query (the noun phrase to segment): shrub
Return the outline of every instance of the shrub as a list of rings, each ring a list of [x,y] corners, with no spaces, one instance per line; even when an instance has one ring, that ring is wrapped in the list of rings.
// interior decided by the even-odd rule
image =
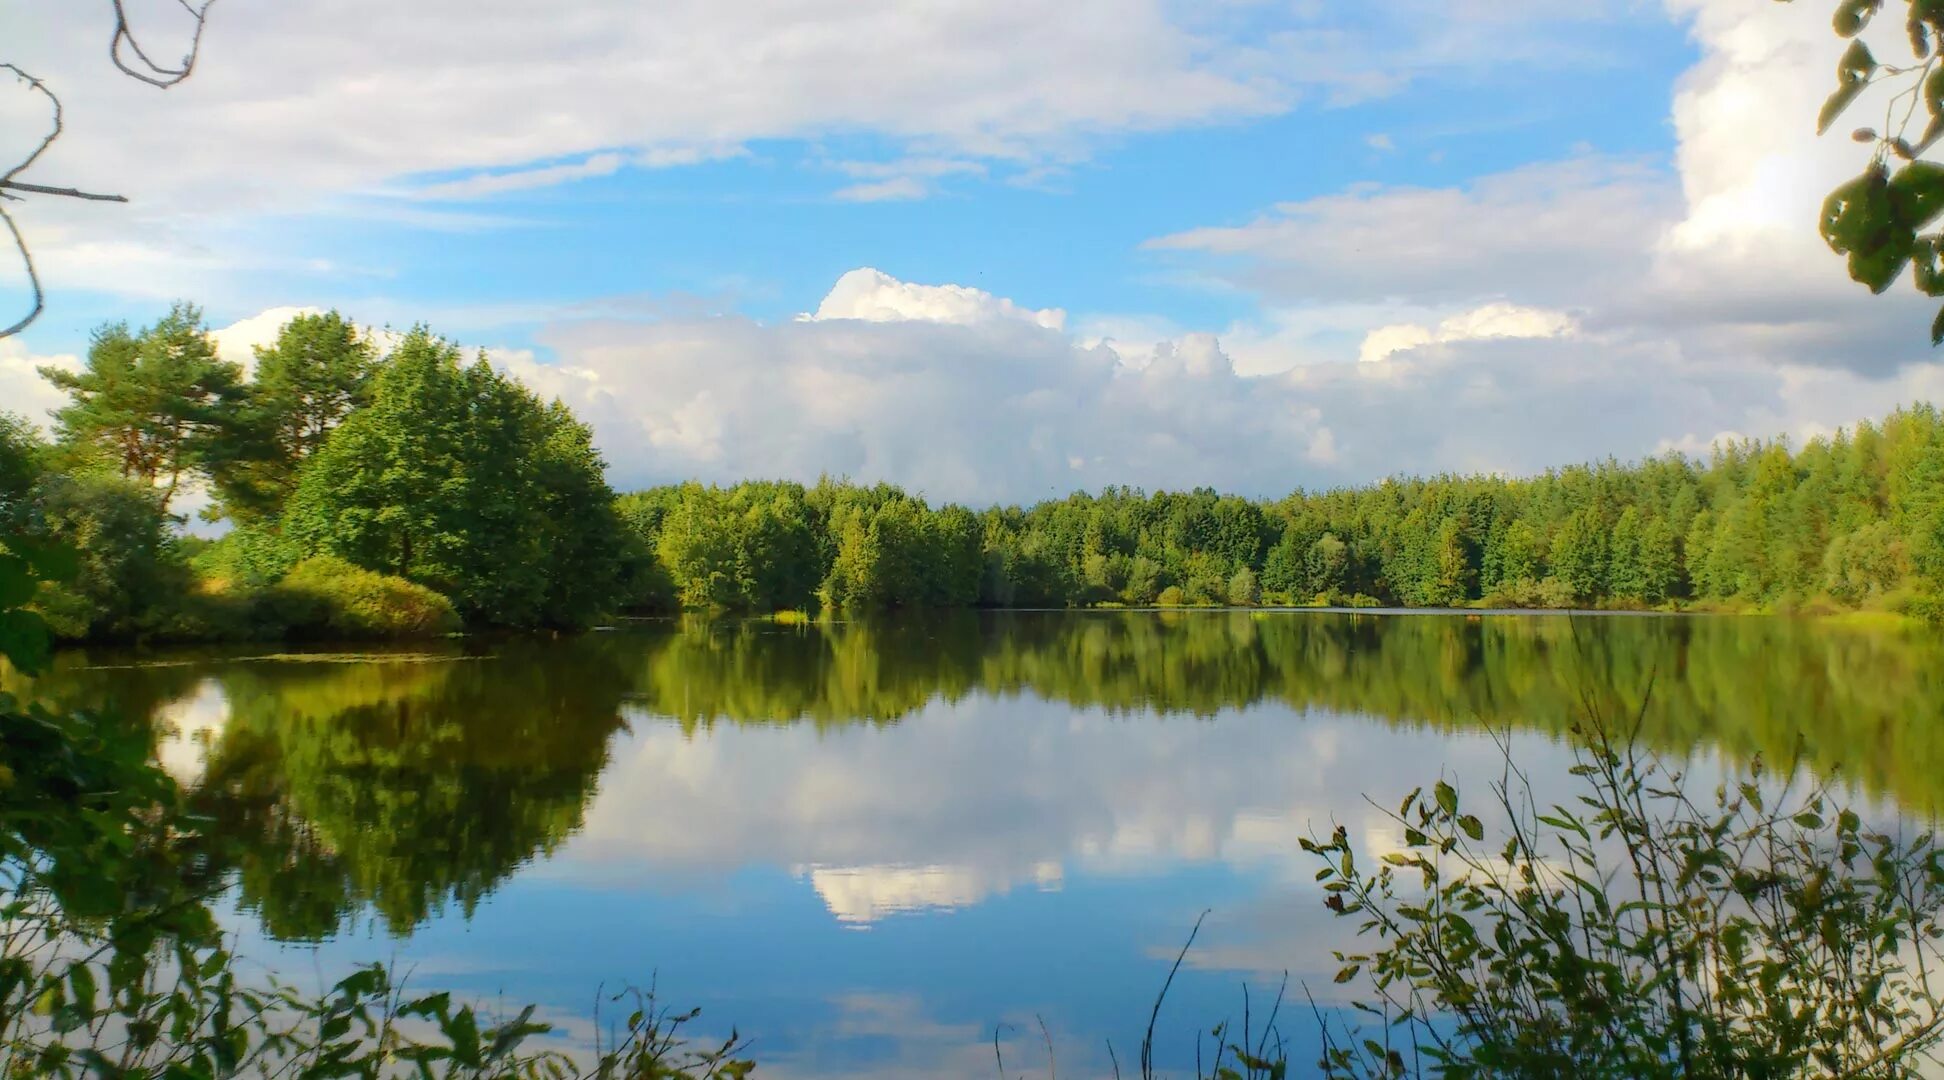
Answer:
[[[1155,600],[1156,605],[1164,607],[1173,607],[1182,606],[1184,602],[1183,590],[1178,586],[1171,585],[1161,591]]]
[[[451,602],[435,591],[400,578],[368,571],[332,556],[318,556],[299,563],[285,578],[265,594],[273,613],[267,621],[280,622],[293,635],[350,639],[430,637],[459,629],[459,619]]]
[[[1261,601],[1261,592],[1256,576],[1252,570],[1245,566],[1237,571],[1228,584],[1227,597],[1229,604],[1233,606],[1253,606]]]
[[[189,588],[190,573],[173,546],[156,490],[136,482],[105,475],[48,476],[36,493],[40,529],[51,539],[78,552],[78,572],[67,581],[42,583],[35,604],[60,637],[125,640],[149,637],[165,622],[174,600]]]
[[[1325,905],[1376,941],[1368,952],[1339,954],[1338,984],[1363,980],[1373,997],[1356,1003],[1359,1012],[1391,1021],[1371,1039],[1325,1027],[1324,1075],[1359,1077],[1905,1077],[1944,1040],[1944,1004],[1930,974],[1944,958],[1944,855],[1927,832],[1878,831],[1817,786],[1799,791],[1795,776],[1765,777],[1758,761],[1717,785],[1612,739],[1595,723],[1576,753],[1581,796],[1567,805],[1541,805],[1511,758],[1489,801],[1508,826],[1493,840],[1451,783],[1412,791],[1389,819],[1404,845],[1363,867],[1346,828],[1302,845],[1320,858]]]

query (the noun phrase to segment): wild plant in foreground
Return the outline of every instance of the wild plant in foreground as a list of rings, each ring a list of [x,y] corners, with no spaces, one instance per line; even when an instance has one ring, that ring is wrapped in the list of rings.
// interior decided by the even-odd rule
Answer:
[[[1493,840],[1450,782],[1412,791],[1387,817],[1403,836],[1403,847],[1362,866],[1344,827],[1302,846],[1319,858],[1326,905],[1376,943],[1366,952],[1336,953],[1339,984],[1362,983],[1369,995],[1354,1006],[1367,1020],[1348,1026],[1323,1019],[1322,1072],[1333,1077],[1572,1077],[1589,1080],[1671,1077],[1906,1077],[1935,1056],[1944,1027],[1936,984],[1944,895],[1944,858],[1930,833],[1874,828],[1793,769],[1773,776],[1757,760],[1701,794],[1689,768],[1644,752],[1595,721],[1578,729],[1573,774],[1583,789],[1569,805],[1541,806],[1510,754],[1490,794],[1506,825]]]

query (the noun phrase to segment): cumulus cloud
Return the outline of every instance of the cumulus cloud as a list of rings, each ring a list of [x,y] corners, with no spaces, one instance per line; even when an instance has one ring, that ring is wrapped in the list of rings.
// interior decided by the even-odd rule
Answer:
[[[0,409],[20,415],[45,431],[51,428],[50,413],[67,403],[66,396],[41,377],[38,370],[44,365],[71,371],[80,371],[81,359],[73,354],[39,355],[31,353],[18,338],[0,339],[0,404]]]
[[[1883,378],[1929,356],[1921,334],[1934,305],[1903,286],[1887,297],[1873,297],[1851,282],[1816,234],[1815,222],[1826,192],[1863,167],[1858,147],[1841,137],[1817,138],[1812,125],[1842,46],[1815,5],[1748,5],[1737,0],[1668,0],[1671,14],[1688,22],[1703,57],[1677,86],[1671,121],[1678,142],[1670,170],[1655,162],[1585,153],[1562,161],[1526,165],[1444,189],[1364,184],[1336,194],[1281,204],[1245,223],[1190,229],[1152,240],[1150,249],[1192,257],[1198,270],[1262,298],[1271,325],[1327,322],[1342,311],[1417,308],[1430,318],[1388,319],[1363,337],[1363,358],[1452,341],[1441,322],[1505,305],[1570,314],[1589,338],[1670,345],[1701,365],[1732,357],[1750,362],[1851,368]],[[1265,343],[1283,347],[1285,367],[1308,361],[1301,336],[1252,328]],[[1562,362],[1581,355],[1581,345],[1561,343]],[[1865,99],[1855,107],[1865,117],[1882,101]]]
[[[1705,55],[1675,97],[1675,167],[1587,152],[1438,189],[1367,185],[1275,206],[1252,221],[1179,231],[1149,245],[1261,298],[1267,312],[1207,335],[1140,314],[1078,319],[961,284],[907,282],[867,267],[844,274],[810,313],[786,322],[684,312],[555,322],[538,334],[538,351],[498,350],[498,361],[590,419],[620,486],[685,479],[836,475],[897,482],[941,499],[1014,502],[1112,483],[1171,488],[1209,484],[1258,494],[1448,469],[1525,472],[1563,461],[1704,445],[1719,432],[1814,434],[1940,389],[1921,335],[1925,315],[1852,286],[1813,234],[1815,200],[1856,163],[1853,145],[1806,131],[1836,46],[1824,18],[1803,4],[1746,6],[1734,0],[1676,0]],[[968,135],[933,153],[832,167],[865,184],[969,174],[983,152]],[[927,138],[980,129],[963,117],[938,121]],[[601,30],[619,16],[595,13],[586,26]],[[602,131],[602,146],[629,142]]]
[[[878,270],[866,267],[844,273],[825,297],[816,312],[802,317],[811,321],[846,319],[874,322],[919,321],[969,325],[997,319],[1018,319],[1047,329],[1060,330],[1065,324],[1065,312],[1058,309],[1031,310],[979,289],[956,285],[924,285],[900,281]]]
[[[1673,343],[1589,333],[1558,311],[1489,305],[1411,330],[1430,341],[1373,342],[1367,363],[1319,362],[1267,374],[1244,373],[1214,334],[1180,334],[1136,346],[1065,331],[1060,320],[972,289],[907,284],[873,270],[845,274],[815,315],[773,324],[740,317],[593,320],[557,325],[542,335],[550,356],[501,349],[497,362],[590,420],[618,487],[697,478],[722,483],[759,475],[811,481],[824,474],[897,483],[935,498],[980,504],[1022,502],[1110,484],[1179,488],[1209,485],[1265,496],[1410,472],[1469,471],[1527,473],[1566,461],[1641,454],[1727,430],[1808,436],[1943,389],[1936,367],[1912,364],[1890,378],[1743,356],[1695,357]]]
[[[1490,304],[1451,316],[1434,327],[1411,323],[1389,324],[1369,331],[1360,347],[1358,360],[1365,363],[1380,362],[1399,352],[1427,345],[1477,340],[1551,338],[1567,336],[1578,330],[1576,319],[1565,313],[1501,303]]]

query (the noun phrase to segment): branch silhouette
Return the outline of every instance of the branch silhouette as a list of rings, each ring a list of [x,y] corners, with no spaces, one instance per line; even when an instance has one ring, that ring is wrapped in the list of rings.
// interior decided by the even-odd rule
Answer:
[[[0,222],[19,257],[30,298],[28,310],[13,323],[0,328],[0,339],[20,333],[45,311],[46,295],[31,249],[8,204],[30,196],[67,198],[85,201],[127,203],[123,195],[87,191],[73,186],[56,186],[20,180],[20,176],[40,160],[65,131],[63,105],[58,95],[40,78],[11,62],[0,61],[0,71],[10,72],[28,93],[40,95],[47,102],[49,125],[44,135],[26,156],[0,174]],[[191,76],[199,56],[208,13],[216,0],[204,0],[199,6],[188,0],[175,0],[176,5],[189,15],[193,23],[188,52],[172,64],[156,60],[130,24],[126,0],[111,0],[115,25],[108,49],[111,62],[122,74],[154,87],[166,90]]]

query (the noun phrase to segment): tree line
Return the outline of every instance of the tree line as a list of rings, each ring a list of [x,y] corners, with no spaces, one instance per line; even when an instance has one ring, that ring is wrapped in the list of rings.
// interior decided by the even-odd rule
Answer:
[[[1794,448],[1784,439],[1718,445],[1706,461],[1673,452],[1639,462],[1566,467],[1528,478],[1444,475],[1254,500],[1205,489],[1176,493],[1115,487],[1024,507],[938,507],[888,484],[757,482],[715,488],[693,483],[624,494],[620,513],[652,565],[637,575],[637,601],[647,606],[747,610],[859,608],[1314,604],[1352,606],[1579,608],[1723,607],[1780,610],[1877,608],[1932,614],[1944,583],[1944,416],[1923,403]]]
[[[1719,445],[1705,461],[1681,454],[1557,469],[1530,478],[1443,475],[1255,500],[1205,489],[1152,493],[1118,486],[1025,507],[938,505],[887,483],[752,481],[724,487],[690,483],[614,495],[588,428],[566,410],[424,327],[375,336],[332,312],[294,317],[246,368],[221,358],[198,309],[181,303],[146,328],[114,323],[96,330],[80,369],[42,369],[68,397],[47,440],[24,418],[0,418],[0,515],[13,535],[50,538],[80,552],[76,572],[42,587],[35,604],[65,638],[89,640],[413,636],[471,627],[579,629],[616,614],[698,610],[753,612],[984,607],[1258,605],[1581,608],[1887,609],[1933,617],[1944,594],[1944,416],[1924,403],[1795,448],[1782,439]],[[216,541],[181,535],[187,498],[229,530]]]

